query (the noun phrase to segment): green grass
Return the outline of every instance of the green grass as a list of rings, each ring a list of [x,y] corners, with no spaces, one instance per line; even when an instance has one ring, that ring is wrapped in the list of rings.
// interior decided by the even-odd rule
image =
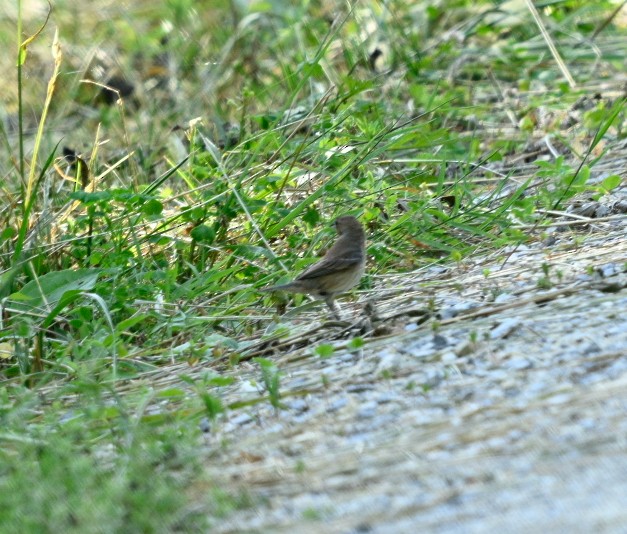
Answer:
[[[135,2],[130,9],[109,1],[86,7],[59,0],[40,34],[24,45],[44,24],[46,13],[25,11],[0,18],[0,47],[15,52],[1,57],[3,102],[0,109],[0,293],[3,308],[0,332],[3,434],[0,509],[8,530],[69,532],[116,531],[125,522],[131,532],[203,531],[208,521],[251,503],[245,497],[211,485],[210,477],[195,468],[194,450],[201,445],[200,418],[218,422],[226,409],[219,394],[230,378],[216,373],[198,381],[182,377],[183,388],[120,399],[115,385],[177,360],[206,365],[228,359],[235,374],[240,356],[273,320],[274,302],[255,289],[306,266],[334,235],[328,222],[341,213],[355,213],[367,227],[369,266],[362,288],[372,287],[372,275],[409,270],[539,238],[547,211],[563,209],[571,197],[583,191],[597,197],[621,183],[617,175],[593,184],[588,180],[608,145],[625,137],[625,100],[593,97],[600,79],[610,83],[624,68],[625,30],[610,23],[588,44],[613,9],[613,3],[568,0],[538,4],[542,18],[578,85],[570,88],[528,13],[506,20],[491,2],[446,2],[446,10],[432,2],[356,2],[350,10],[346,3],[310,2],[212,2],[210,7],[182,0],[161,3]],[[260,401],[281,407],[280,370],[260,358]],[[119,103],[108,101],[101,89],[116,75],[135,89]],[[60,48],[53,59],[49,51],[57,28]],[[561,154],[554,158],[541,140],[548,138]],[[15,67],[19,47],[24,51],[17,74]],[[539,231],[520,231],[520,222]]]
[[[44,403],[34,393],[12,387],[4,387],[1,414],[3,427],[0,478],[2,493],[0,500],[0,527],[1,531],[40,532],[204,532],[211,522],[208,513],[218,517],[230,509],[249,505],[245,494],[230,494],[213,484],[202,471],[199,451],[203,446],[198,424],[178,411],[171,411],[169,399],[162,394],[157,400],[152,392],[140,391],[123,399],[110,396],[111,388],[100,386],[85,377],[66,390],[47,394]],[[77,402],[69,406],[61,400],[61,396],[74,395]]]

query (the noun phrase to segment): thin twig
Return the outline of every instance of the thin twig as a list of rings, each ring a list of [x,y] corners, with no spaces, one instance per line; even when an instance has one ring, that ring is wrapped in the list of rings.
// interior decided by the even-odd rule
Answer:
[[[532,1],[533,0],[526,0],[527,5],[535,21],[541,32],[541,33],[562,73],[565,77],[572,88],[576,87],[576,83],[569,71],[566,65],[562,59],[549,34],[544,24],[541,19],[539,14]]]

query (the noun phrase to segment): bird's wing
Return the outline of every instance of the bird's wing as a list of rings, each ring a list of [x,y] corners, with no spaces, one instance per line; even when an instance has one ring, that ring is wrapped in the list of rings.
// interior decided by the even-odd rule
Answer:
[[[321,261],[311,266],[296,278],[296,280],[301,280],[312,279],[336,273],[340,273],[349,269],[353,268],[362,262],[362,257],[359,255],[345,257],[324,259]]]

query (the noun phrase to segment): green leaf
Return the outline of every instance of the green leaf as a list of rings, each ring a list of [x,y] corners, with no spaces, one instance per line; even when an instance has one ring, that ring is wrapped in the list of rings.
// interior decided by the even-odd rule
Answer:
[[[252,359],[254,362],[259,364],[262,369],[266,369],[270,370],[275,367],[276,367],[274,363],[270,360],[262,357],[256,357]]]
[[[163,390],[159,391],[156,395],[157,398],[185,398],[186,394],[185,390],[178,388],[170,388]]]
[[[48,273],[28,283],[18,292],[12,294],[7,298],[14,302],[21,311],[32,311],[36,308],[46,309],[57,304],[67,293],[76,291],[81,292],[93,289],[101,272],[100,269],[70,269]]]
[[[450,256],[451,260],[455,262],[460,262],[463,258],[461,251],[457,250],[452,250]]]
[[[224,412],[224,406],[221,399],[212,395],[204,392],[199,394],[202,400],[206,410],[207,414],[211,419],[215,419],[220,413]]]
[[[597,132],[596,133],[591,145],[591,148],[593,148],[599,143],[618,115],[624,107],[627,102],[627,98],[623,98],[617,100],[614,106],[605,117],[605,122],[601,122]]]
[[[155,199],[151,199],[142,206],[142,210],[146,215],[151,216],[157,216],[161,214],[163,210],[163,204]]]
[[[233,377],[214,376],[206,381],[206,384],[218,387],[223,387],[228,386],[234,383],[235,378]]]
[[[590,176],[590,167],[584,164],[576,175],[570,176],[566,176],[562,179],[563,183],[569,187],[584,186],[587,182]]]
[[[355,337],[357,338],[353,338],[348,344],[348,347],[352,349],[356,349],[361,348],[365,345],[365,343],[364,339],[360,337]]]
[[[249,8],[251,12],[270,12],[272,9],[272,5],[270,2],[266,1],[256,1],[251,4]]]
[[[601,188],[607,192],[612,190],[621,185],[622,181],[621,177],[618,175],[611,175],[604,179],[601,184]]]
[[[316,354],[322,358],[326,358],[331,357],[334,353],[335,350],[332,344],[319,344],[314,350],[315,354]]]
[[[321,218],[318,210],[313,207],[309,207],[311,208],[307,209],[303,216],[303,220],[309,224],[309,225],[314,226],[318,224]]]
[[[190,233],[191,237],[196,241],[200,243],[213,243],[215,236],[215,231],[208,226],[203,224],[204,225],[199,225],[192,229]]]
[[[150,316],[147,314],[139,314],[124,320],[117,324],[115,329],[118,333],[126,331],[135,325],[143,321]]]
[[[321,78],[324,76],[324,72],[322,68],[318,62],[307,62],[302,65],[303,76],[308,77],[314,77]]]
[[[17,233],[17,231],[12,227],[7,227],[1,232],[0,233],[0,242],[4,241],[8,239],[12,239]]]

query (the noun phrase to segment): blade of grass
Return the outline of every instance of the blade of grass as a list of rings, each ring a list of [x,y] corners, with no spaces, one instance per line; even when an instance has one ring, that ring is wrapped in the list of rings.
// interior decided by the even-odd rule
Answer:
[[[46,120],[56,86],[62,59],[61,47],[59,41],[58,30],[57,28],[53,39],[52,50],[54,61],[54,70],[48,84],[46,97],[36,136],[35,139],[25,198],[29,202],[33,193],[33,189],[35,185],[35,176],[36,172],[38,155],[46,123]]]

